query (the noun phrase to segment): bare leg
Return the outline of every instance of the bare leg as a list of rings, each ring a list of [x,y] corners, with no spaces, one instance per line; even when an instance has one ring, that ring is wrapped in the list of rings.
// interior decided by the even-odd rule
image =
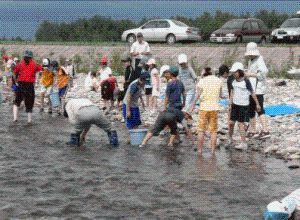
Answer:
[[[177,135],[171,135],[168,145],[169,147],[173,147],[174,143],[175,140]]]
[[[252,118],[251,118],[249,123],[250,125],[248,131],[251,133],[256,133],[256,117]]]
[[[199,156],[202,155],[202,151],[204,143],[204,131],[200,131],[198,135],[198,154]]]
[[[241,139],[242,142],[246,142],[245,131],[245,124],[241,122],[239,122],[238,125],[240,133]]]
[[[149,132],[148,132],[144,139],[142,143],[142,145],[146,145],[149,140],[153,137],[153,133]]]
[[[229,133],[228,134],[230,139],[232,139],[232,137],[233,135],[235,122],[231,121],[229,123]]]
[[[260,115],[259,118],[262,125],[262,130],[265,132],[269,132],[268,120],[266,116],[267,115],[262,114],[264,115]]]
[[[216,145],[217,141],[217,134],[218,133],[214,132],[212,133],[211,134],[211,150],[212,154],[215,154]]]
[[[17,105],[13,105],[13,117],[14,119],[12,120],[17,121],[18,119],[18,115],[19,107]]]
[[[41,111],[43,111],[44,107],[44,103],[45,93],[41,93]]]

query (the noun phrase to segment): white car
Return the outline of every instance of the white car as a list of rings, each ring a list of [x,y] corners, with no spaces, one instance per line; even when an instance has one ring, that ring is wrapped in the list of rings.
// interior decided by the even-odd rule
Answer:
[[[141,32],[143,35],[145,41],[167,42],[169,44],[173,44],[178,41],[197,41],[201,40],[201,36],[198,28],[190,27],[180,21],[167,19],[158,19],[154,20],[150,20],[139,28],[127,30],[123,32],[122,37],[122,41],[126,41],[129,43],[135,42],[137,33]]]
[[[280,28],[273,30],[271,34],[271,38],[272,42],[284,41],[285,42],[300,42],[300,18],[290,18],[292,19],[287,19],[280,27]]]

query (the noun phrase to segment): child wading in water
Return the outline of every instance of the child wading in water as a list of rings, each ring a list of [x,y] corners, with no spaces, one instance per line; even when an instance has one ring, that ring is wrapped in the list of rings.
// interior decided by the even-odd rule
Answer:
[[[254,91],[248,78],[245,78],[244,67],[242,63],[236,62],[229,71],[234,73],[235,80],[232,83],[232,90],[230,96],[230,101],[229,106],[230,112],[229,135],[229,146],[233,143],[232,139],[234,128],[235,123],[237,120],[241,139],[241,143],[235,147],[236,149],[245,150],[247,149],[246,136],[246,129],[245,124],[249,119],[248,113],[249,107],[249,95],[251,95],[255,102],[257,111],[258,112],[262,111]]]
[[[48,113],[52,114],[52,108],[51,101],[49,97],[49,96],[51,93],[53,86],[54,78],[54,74],[50,71],[49,66],[50,68],[50,60],[47,58],[43,60],[43,66],[42,77],[40,81],[41,87],[41,105],[40,112],[44,112],[44,101],[45,97],[47,97],[49,101],[48,104]]]

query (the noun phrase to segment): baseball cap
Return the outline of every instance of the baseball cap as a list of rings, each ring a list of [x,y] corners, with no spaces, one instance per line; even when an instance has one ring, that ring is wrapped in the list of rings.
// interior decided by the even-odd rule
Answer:
[[[27,49],[24,53],[24,57],[27,57],[32,58],[33,56],[33,55],[32,51],[28,50]]]
[[[143,35],[140,31],[138,34],[137,32],[137,37],[143,37]]]
[[[146,64],[147,64],[148,59],[146,58],[142,58],[139,63],[138,66],[141,67]]]
[[[179,64],[186,63],[188,62],[187,57],[187,55],[185,54],[180,54],[178,57],[178,62]]]
[[[178,76],[179,70],[177,66],[171,66],[169,70],[173,76]]]
[[[142,72],[140,75],[139,79],[143,81],[144,81],[148,78],[146,77],[149,77],[149,74],[146,72]]]
[[[170,66],[168,65],[163,65],[160,69],[160,77],[163,77],[165,72],[169,70]]]

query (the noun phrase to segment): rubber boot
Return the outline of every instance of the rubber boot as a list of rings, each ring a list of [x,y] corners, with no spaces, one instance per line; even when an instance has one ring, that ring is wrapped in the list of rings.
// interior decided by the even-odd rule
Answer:
[[[13,120],[14,122],[18,121],[18,113],[19,109],[18,106],[14,105],[13,106],[13,115],[14,119]]]
[[[119,145],[117,132],[114,130],[110,131],[107,132],[109,139],[110,145],[112,145],[114,147],[118,147],[118,145]]]
[[[70,137],[70,141],[66,143],[68,144],[66,145],[75,146],[79,147],[80,145],[80,135],[78,134],[71,134]]]

